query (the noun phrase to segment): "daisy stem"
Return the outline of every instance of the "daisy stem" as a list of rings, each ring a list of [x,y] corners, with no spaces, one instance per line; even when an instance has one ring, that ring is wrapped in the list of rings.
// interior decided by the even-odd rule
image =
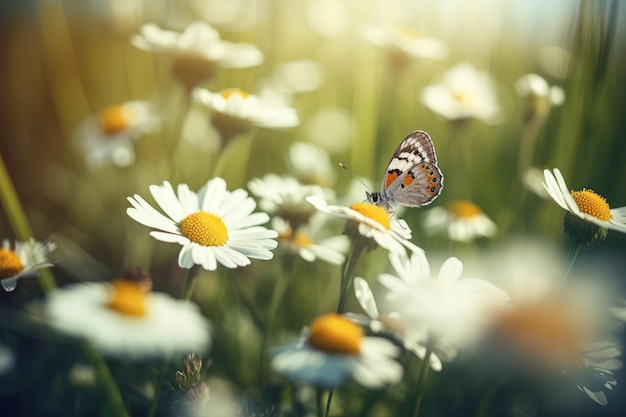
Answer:
[[[342,270],[340,294],[337,310],[337,314],[342,314],[345,309],[345,305],[350,286],[352,282],[358,261],[366,246],[364,239],[354,239],[350,256],[344,263]]]
[[[19,199],[13,183],[10,178],[3,159],[0,154],[0,199],[5,209],[6,214],[16,236],[19,240],[28,241],[32,236],[32,231],[23,207]],[[56,288],[56,283],[53,276],[47,268],[43,268],[39,270],[38,278],[39,282],[44,291],[48,292]]]
[[[197,278],[198,270],[198,266],[194,265],[192,268],[188,269],[184,282],[181,294],[181,299],[186,300],[190,300]]]
[[[328,393],[328,397],[325,409],[325,413],[324,416],[327,417],[328,417],[332,399],[334,391],[334,389],[330,389]]]
[[[423,396],[425,381],[430,364],[430,357],[432,353],[433,349],[432,341],[427,343],[425,355],[423,359],[418,377],[416,392],[415,397],[415,401],[413,411],[413,417],[418,417],[419,411],[421,404]]]
[[[291,278],[295,264],[296,258],[289,254],[287,254],[282,265],[283,272],[281,277],[278,279],[274,288],[266,316],[266,323],[263,334],[262,341],[262,345],[260,351],[260,366],[259,379],[261,387],[264,385],[266,372],[265,365],[265,355],[267,348],[270,334],[278,309],[291,280]]]
[[[120,391],[115,382],[106,363],[101,356],[95,349],[92,344],[87,341],[84,341],[80,344],[88,359],[94,367],[99,375],[100,381],[103,385],[105,392],[110,404],[115,410],[115,415],[121,417],[130,417],[123,400]]]
[[[568,258],[563,271],[563,283],[567,280],[575,261],[583,245],[582,243],[573,243],[570,247],[568,254]]]

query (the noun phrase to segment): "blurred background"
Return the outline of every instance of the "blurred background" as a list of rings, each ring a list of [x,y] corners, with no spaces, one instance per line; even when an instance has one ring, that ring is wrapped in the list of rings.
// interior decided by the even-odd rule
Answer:
[[[250,144],[248,162],[228,164],[223,172],[230,188],[245,187],[248,180],[269,173],[288,174],[287,151],[294,142],[311,142],[327,150],[333,163],[342,162],[375,188],[395,147],[411,130],[426,130],[433,139],[446,186],[434,206],[442,206],[459,198],[473,201],[498,225],[497,236],[468,245],[451,245],[448,240],[425,234],[421,223],[427,208],[402,212],[414,232],[414,242],[428,251],[472,257],[515,236],[546,238],[562,249],[568,244],[562,229],[563,210],[531,187],[543,181],[537,170],[559,167],[572,189],[592,188],[614,207],[626,206],[626,84],[626,9],[620,1],[520,0],[423,1],[417,0],[83,0],[0,1],[0,152],[37,239],[56,241],[60,263],[53,271],[59,283],[109,279],[128,265],[141,265],[152,270],[156,290],[177,293],[181,277],[175,265],[175,249],[152,240],[145,229],[126,217],[127,197],[137,193],[147,198],[149,184],[186,182],[194,190],[206,182],[219,155],[219,138],[210,122],[210,112],[183,104],[186,91],[171,73],[171,58],[137,49],[128,41],[144,23],[152,22],[167,30],[182,31],[193,21],[209,22],[225,40],[255,44],[264,54],[263,64],[252,68],[224,69],[199,86],[215,91],[236,87],[295,108],[301,121],[297,127],[281,130],[259,129]],[[135,162],[127,166],[89,166],[79,143],[81,122],[111,106],[137,100],[153,102],[158,110],[159,128],[142,135],[135,143]],[[467,63],[490,76],[495,112],[487,121],[476,117],[454,119],[430,107],[423,96],[426,87],[440,83],[448,70],[460,63]],[[603,244],[580,253],[580,259],[602,264],[620,294],[624,294],[626,235],[611,230]],[[439,41],[446,52],[432,57],[411,55],[367,37],[367,28],[392,28],[410,38],[426,37]],[[550,85],[562,88],[564,100],[549,105],[521,95],[515,83],[528,72],[540,75]],[[623,372],[619,371],[616,391],[605,408],[584,400],[579,408],[566,410],[568,415],[624,415]],[[447,383],[459,370],[452,367],[449,374],[434,378],[432,392],[450,389],[455,400],[440,409],[427,405],[428,416],[457,412],[471,394]],[[15,308],[42,295],[34,279],[14,293],[0,295],[2,305]],[[294,332],[317,311],[333,307],[334,299],[310,307],[284,306],[296,309],[289,325]],[[344,195],[352,178],[337,166],[336,195]],[[14,238],[15,234],[4,211],[0,210],[0,237]],[[549,407],[539,410],[521,410],[517,415],[561,415]],[[306,60],[309,66],[285,73],[285,64]]]

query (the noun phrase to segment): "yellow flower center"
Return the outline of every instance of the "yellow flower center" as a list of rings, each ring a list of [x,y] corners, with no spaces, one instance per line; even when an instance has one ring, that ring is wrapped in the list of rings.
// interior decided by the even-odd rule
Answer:
[[[558,300],[548,300],[530,305],[519,305],[514,309],[501,315],[496,322],[496,328],[501,336],[505,338],[514,348],[518,349],[530,359],[542,360],[548,363],[564,363],[575,364],[580,362],[581,358],[579,349],[584,331],[581,321],[574,314],[572,309]]]
[[[98,117],[98,119],[101,131],[106,135],[113,135],[121,132],[128,128],[132,116],[132,112],[127,107],[121,106],[111,106],[101,111]]]
[[[417,39],[421,38],[421,34],[417,31],[411,28],[408,28],[404,27],[406,28],[402,28],[397,31],[401,36],[407,38],[411,40],[417,40]]]
[[[249,93],[243,90],[236,88],[231,88],[233,89],[229,89],[221,91],[220,94],[227,100],[231,99],[234,96],[239,96],[244,99],[248,97]]]
[[[482,214],[482,210],[475,204],[469,201],[465,200],[457,200],[450,203],[446,206],[448,211],[458,217],[465,218],[473,218],[478,216]]]
[[[312,239],[305,233],[301,232],[297,232],[293,238],[293,241],[298,247],[305,248],[309,246],[313,243]]]
[[[391,228],[390,222],[388,214],[384,208],[368,203],[354,203],[350,208],[355,211],[377,222],[383,226],[386,230],[390,230]]]
[[[147,314],[146,299],[144,288],[140,283],[131,281],[119,280],[111,282],[112,288],[112,294],[108,304],[106,305],[111,309],[126,316],[144,316]]]
[[[582,212],[590,215],[604,221],[608,221],[611,217],[610,207],[604,198],[590,189],[584,189],[581,191],[572,191],[571,195],[581,211]]]
[[[228,240],[228,231],[226,226],[221,218],[215,215],[202,211],[200,211],[189,215],[182,220],[179,225],[182,235],[186,237],[191,241],[206,246],[223,246]]]
[[[312,346],[318,349],[333,353],[348,354],[357,354],[360,350],[360,343],[364,333],[362,328],[356,324],[349,321],[338,314],[330,313],[318,317],[310,324],[309,331],[308,343]]]
[[[458,90],[453,92],[453,96],[456,101],[462,104],[467,105],[471,105],[474,101],[473,95],[470,93],[464,90]]]
[[[4,249],[0,249],[0,279],[9,278],[15,276],[23,270],[23,266],[21,261],[14,251]]]

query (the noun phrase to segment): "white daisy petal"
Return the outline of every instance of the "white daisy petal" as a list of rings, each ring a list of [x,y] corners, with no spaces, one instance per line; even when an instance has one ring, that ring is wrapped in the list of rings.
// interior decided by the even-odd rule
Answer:
[[[195,263],[209,270],[216,270],[218,262],[229,269],[250,264],[248,257],[260,259],[271,259],[273,255],[270,250],[276,248],[278,232],[257,225],[268,221],[268,214],[259,212],[252,213],[255,207],[255,201],[248,196],[245,190],[239,189],[232,192],[227,190],[225,181],[220,177],[210,180],[196,193],[190,190],[186,184],[180,184],[177,189],[179,194],[174,193],[172,186],[166,181],[162,187],[156,186],[151,187],[155,199],[167,214],[185,219],[189,218],[190,222],[185,222],[186,232],[181,231],[177,222],[160,213],[138,195],[128,199],[132,206],[127,212],[131,218],[147,226],[159,229],[151,232],[152,237],[165,242],[182,244],[179,256],[179,266],[190,269]],[[219,227],[214,229],[220,222],[224,228],[222,232]],[[204,230],[190,230],[190,228],[208,228]],[[218,213],[225,213],[222,218]]]

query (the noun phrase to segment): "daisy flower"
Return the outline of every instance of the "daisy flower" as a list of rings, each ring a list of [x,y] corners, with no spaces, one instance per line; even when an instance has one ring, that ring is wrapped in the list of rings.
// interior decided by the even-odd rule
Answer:
[[[45,311],[52,327],[59,332],[75,337],[88,340],[104,355],[136,359],[190,352],[205,352],[211,343],[209,322],[201,315],[197,306],[187,301],[176,300],[164,293],[146,293],[141,284],[131,281],[117,280],[110,283],[85,283],[55,290],[48,295],[45,307]]]
[[[406,333],[406,341],[423,339],[429,344],[436,347],[439,342],[457,347],[466,347],[477,339],[490,319],[490,314],[508,301],[508,295],[502,290],[487,281],[476,278],[462,278],[463,264],[459,259],[452,257],[445,261],[437,274],[432,274],[428,261],[423,253],[415,252],[409,257],[390,254],[389,259],[397,275],[384,273],[379,276],[379,282],[386,290],[384,300],[391,310],[399,313],[400,321]]]
[[[15,241],[13,250],[8,239],[3,239],[0,251],[0,279],[2,286],[5,291],[10,292],[16,288],[17,280],[26,277],[36,275],[38,269],[53,266],[53,264],[50,258],[50,253],[56,248],[55,244],[50,242],[46,243],[38,242],[32,238],[28,241]]]
[[[493,81],[489,73],[481,71],[466,63],[461,63],[448,70],[439,83],[428,86],[421,92],[421,100],[425,106],[449,120],[463,120],[473,118],[489,123],[496,122],[500,112],[500,108],[496,95],[496,89]]]
[[[400,59],[404,58],[401,62],[409,58],[439,60],[446,58],[448,51],[447,46],[442,42],[436,39],[424,36],[412,29],[408,28],[392,28],[373,25],[365,25],[362,30],[362,34],[364,38],[376,46],[389,51]]]
[[[140,50],[164,54],[174,59],[173,68],[174,75],[186,85],[189,91],[199,83],[212,77],[216,71],[217,67],[232,68],[244,68],[257,66],[263,62],[264,57],[261,51],[254,45],[245,43],[234,43],[222,40],[218,31],[206,22],[193,22],[182,33],[162,29],[153,23],[144,24],[141,28],[140,33],[131,37],[131,43]]]
[[[306,185],[302,184],[296,179],[290,176],[281,176],[271,173],[269,173],[260,178],[251,179],[248,183],[248,187],[252,193],[258,197],[260,209],[273,215],[279,216],[288,222],[293,230],[297,230],[302,224],[306,224],[310,218],[316,211],[306,199],[309,196],[313,195],[328,199],[334,199],[334,191],[330,189],[325,188],[315,185]]]
[[[584,189],[570,192],[564,179],[559,169],[555,168],[552,172],[546,169],[544,173],[545,181],[543,185],[550,196],[557,204],[568,212],[564,219],[565,232],[572,238],[584,247],[588,247],[591,243],[598,243],[604,240],[609,228],[626,234],[626,206],[618,208],[611,209],[605,199],[590,189]]]
[[[237,189],[231,192],[226,189],[226,182],[218,177],[208,181],[197,193],[190,190],[186,184],[180,184],[175,192],[171,184],[165,180],[162,186],[154,185],[150,186],[150,191],[153,197],[165,214],[159,212],[137,194],[127,199],[133,207],[127,209],[127,214],[139,223],[157,230],[150,232],[151,236],[161,241],[182,244],[178,258],[180,268],[191,268],[195,263],[207,270],[216,270],[218,262],[228,268],[233,268],[250,265],[250,258],[267,260],[273,257],[271,250],[277,247],[277,232],[258,225],[268,222],[269,216],[265,213],[259,212],[253,213],[257,203],[242,189]]]
[[[226,140],[246,132],[253,126],[271,129],[278,129],[294,127],[299,124],[299,118],[295,108],[284,106],[277,106],[264,103],[262,99],[254,94],[250,94],[240,89],[229,89],[216,93],[211,92],[205,89],[195,89],[193,95],[196,101],[211,110],[213,114],[212,121],[213,125]]]
[[[406,222],[400,219],[390,219],[394,214],[388,212],[383,208],[370,203],[355,203],[350,207],[331,205],[318,196],[310,196],[305,199],[320,211],[326,213],[348,220],[346,227],[346,233],[353,241],[356,237],[361,236],[371,240],[373,244],[378,245],[391,252],[398,253],[405,253],[407,249],[413,252],[423,252],[423,250],[407,240],[411,238],[411,231]]]
[[[516,82],[515,87],[518,94],[522,97],[527,99],[526,120],[541,119],[545,117],[549,114],[551,107],[562,105],[564,101],[565,97],[563,89],[558,86],[550,86],[546,80],[537,74],[529,73],[519,78]]]
[[[360,305],[368,317],[364,321],[362,316],[351,313],[345,314],[348,318],[353,319],[358,322],[365,322],[374,333],[390,337],[394,340],[398,340],[405,349],[413,353],[423,360],[426,354],[426,342],[423,338],[413,339],[408,339],[402,324],[402,320],[398,311],[390,311],[386,313],[380,313],[373,293],[366,280],[360,277],[355,277],[353,282],[356,298]],[[439,355],[441,355],[450,361],[456,354],[456,350],[452,349],[444,350],[440,342],[436,352],[432,352],[429,358],[430,367],[435,371],[441,371],[442,367],[442,360]]]
[[[332,187],[336,181],[336,166],[332,164],[328,152],[324,149],[312,143],[306,142],[296,142],[289,147],[287,162],[290,172],[300,181],[306,184],[315,184],[324,187]]]
[[[274,371],[296,382],[306,382],[323,388],[333,388],[341,385],[351,377],[359,384],[372,389],[399,382],[403,374],[403,369],[395,359],[400,353],[399,348],[385,338],[364,336],[364,331],[360,326],[337,314],[331,313],[317,317],[308,328],[304,329],[296,342],[274,349],[271,366]]]
[[[606,403],[606,395],[602,392],[616,383],[611,373],[623,365],[618,359],[622,350],[612,339],[610,334],[613,330],[605,306],[612,301],[613,293],[607,280],[593,267],[593,283],[583,279],[583,269],[579,268],[575,272],[581,275],[568,282],[567,291],[563,291],[562,280],[564,256],[551,245],[537,240],[517,241],[507,242],[480,259],[479,265],[491,279],[508,292],[512,300],[505,309],[499,310],[489,325],[484,337],[478,360],[483,364],[483,369],[490,369],[499,375],[504,371],[523,378],[565,377],[569,384],[577,387],[598,403]]]
[[[89,116],[80,124],[75,135],[75,141],[78,148],[83,152],[86,165],[95,169],[100,168],[111,163],[118,167],[125,167],[134,163],[135,159],[134,142],[142,135],[153,131],[158,125],[158,119],[154,113],[150,102],[130,101],[119,105],[107,107],[97,114]]]
[[[317,216],[313,216],[307,223],[302,225],[294,231],[288,222],[280,217],[274,217],[272,220],[272,228],[279,233],[278,238],[279,246],[284,248],[291,253],[296,253],[303,259],[309,262],[313,262],[319,259],[326,262],[339,265],[343,263],[345,259],[344,253],[348,252],[349,244],[347,237],[342,235],[338,236],[324,237],[325,223],[321,221],[321,217]]]
[[[436,207],[427,211],[424,218],[424,228],[430,233],[435,234],[443,232],[453,241],[466,242],[470,242],[479,237],[492,237],[497,233],[497,228],[494,222],[475,204],[466,200],[456,200],[446,205],[446,207]]]

